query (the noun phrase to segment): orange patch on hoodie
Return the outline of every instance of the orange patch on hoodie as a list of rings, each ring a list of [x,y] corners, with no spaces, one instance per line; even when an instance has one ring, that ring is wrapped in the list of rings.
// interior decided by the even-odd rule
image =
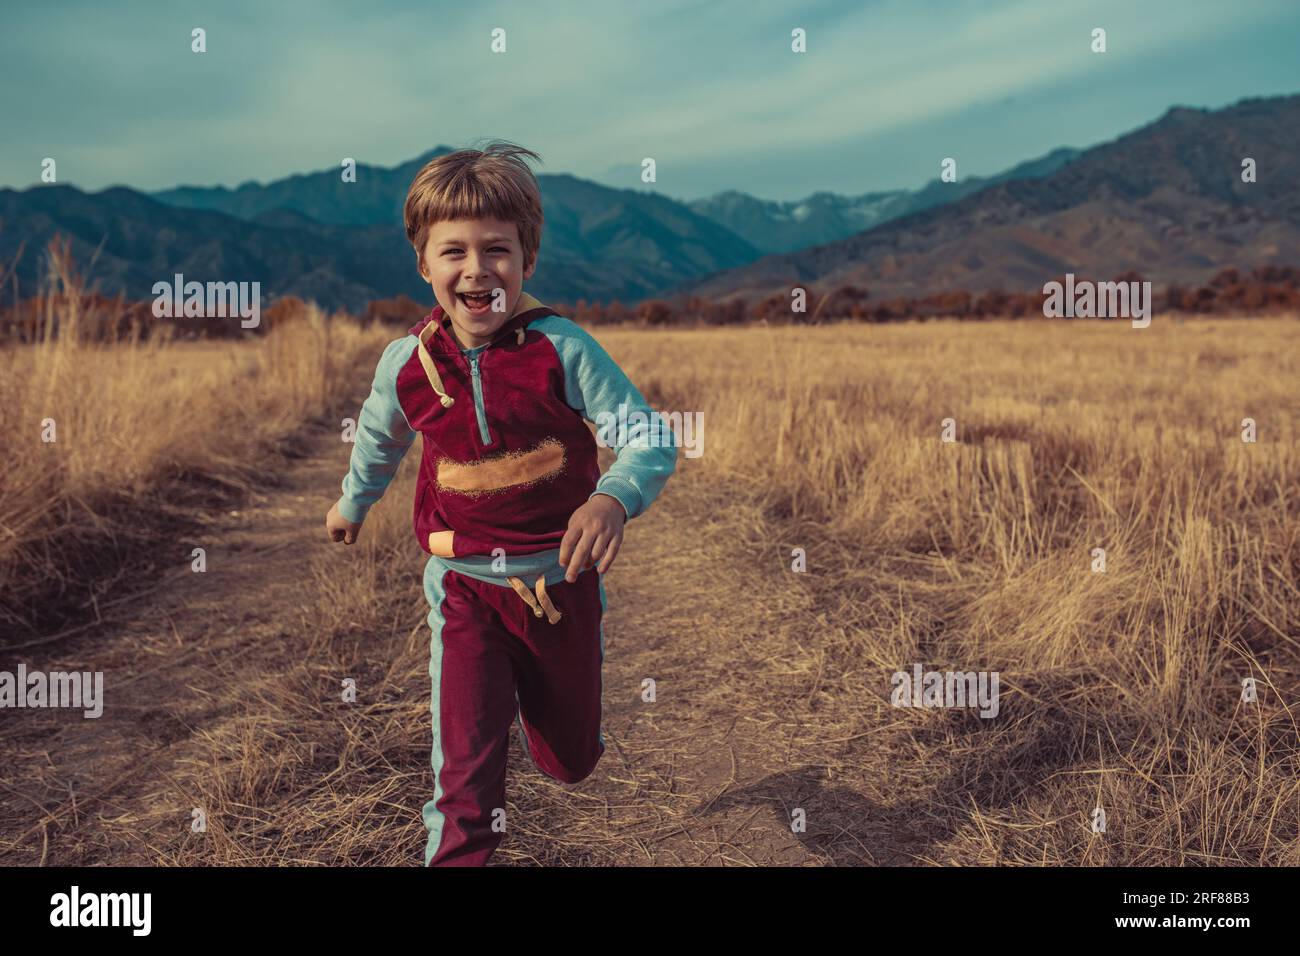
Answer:
[[[508,453],[468,463],[460,463],[447,458],[439,459],[437,463],[437,484],[440,490],[471,496],[488,495],[533,484],[562,472],[566,461],[564,445],[555,438],[548,438],[526,451]]]

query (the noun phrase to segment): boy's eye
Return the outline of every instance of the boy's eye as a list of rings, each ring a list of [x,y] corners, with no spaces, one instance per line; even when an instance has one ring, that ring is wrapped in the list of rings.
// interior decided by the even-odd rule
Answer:
[[[462,252],[463,250],[458,247],[450,247],[444,251],[443,255]],[[489,249],[488,252],[497,251],[506,252],[510,251],[506,247],[494,246]]]

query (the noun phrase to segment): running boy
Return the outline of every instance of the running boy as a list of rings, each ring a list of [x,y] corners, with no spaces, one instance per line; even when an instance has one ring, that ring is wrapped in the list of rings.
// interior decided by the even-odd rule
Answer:
[[[413,526],[427,559],[423,586],[430,605],[434,792],[422,811],[428,833],[424,865],[483,865],[500,843],[504,820],[506,759],[511,725],[518,717],[522,747],[542,773],[569,784],[589,776],[605,749],[600,728],[605,594],[602,578],[620,549],[624,522],[649,508],[676,467],[675,436],[592,335],[521,289],[535,271],[543,223],[540,190],[523,156],[540,157],[517,146],[494,142],[484,150],[464,150],[436,158],[421,169],[409,188],[403,217],[421,275],[438,301],[431,314],[385,348],[361,413],[342,495],[325,519],[330,540],[353,544],[368,510],[381,497],[417,432],[423,436]],[[617,415],[622,404],[626,420],[650,422],[618,438],[615,463],[601,477],[595,440],[585,421]]]

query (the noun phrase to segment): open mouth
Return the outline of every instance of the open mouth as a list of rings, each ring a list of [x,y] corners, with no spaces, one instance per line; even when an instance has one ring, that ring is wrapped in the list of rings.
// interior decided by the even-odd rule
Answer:
[[[477,315],[483,314],[490,310],[494,295],[492,291],[480,293],[456,293],[458,297],[466,309],[471,313]]]

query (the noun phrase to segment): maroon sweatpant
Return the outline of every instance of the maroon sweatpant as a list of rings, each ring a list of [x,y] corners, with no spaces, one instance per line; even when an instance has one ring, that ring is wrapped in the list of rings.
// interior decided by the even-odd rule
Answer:
[[[425,865],[484,865],[500,843],[505,829],[505,779],[510,727],[519,718],[527,751],[538,770],[563,783],[576,783],[590,774],[605,750],[601,730],[604,588],[598,571],[587,569],[574,581],[546,585],[546,594],[561,615],[557,623],[538,615],[504,579],[493,584],[448,568],[437,556],[430,559],[424,577],[430,610],[434,796],[422,809],[428,833]]]

